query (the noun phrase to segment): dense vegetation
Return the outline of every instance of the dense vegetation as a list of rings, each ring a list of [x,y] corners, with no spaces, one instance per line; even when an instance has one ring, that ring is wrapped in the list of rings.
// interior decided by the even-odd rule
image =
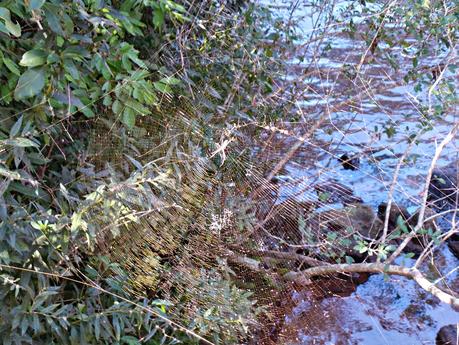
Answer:
[[[248,118],[254,115],[250,107],[251,93],[236,92],[233,85],[238,83],[237,89],[270,91],[270,80],[263,70],[272,53],[268,44],[263,47],[259,41],[262,34],[257,28],[266,24],[270,17],[252,6],[247,7],[243,16],[237,14],[236,4],[201,2],[199,6],[167,0],[92,1],[26,1],[3,1],[0,5],[1,85],[1,227],[0,260],[2,268],[0,331],[4,343],[58,344],[173,342],[178,338],[189,338],[185,331],[167,321],[168,300],[135,298],[134,288],[126,286],[126,272],[106,255],[101,255],[101,225],[106,219],[135,218],[131,211],[154,207],[153,193],[167,193],[167,188],[179,189],[180,167],[171,175],[173,157],[180,156],[181,144],[188,145],[187,154],[196,158],[216,148],[215,142],[229,119],[239,117],[238,113],[243,107]],[[167,127],[179,126],[177,118],[183,109],[195,124],[194,132],[205,133],[205,138],[189,142],[189,134],[175,142],[177,152],[158,144],[171,134],[164,132]],[[217,339],[225,337],[224,328],[233,327],[221,314],[222,330],[209,310],[200,320],[188,320],[185,326]],[[240,293],[218,277],[219,289],[228,289],[228,296]],[[170,162],[143,168],[144,164],[167,155]],[[128,192],[116,193],[120,185],[129,187],[139,200],[127,199]],[[109,234],[116,239],[120,230],[116,225]],[[151,284],[155,276],[144,274],[147,284]],[[150,180],[149,186],[142,185],[141,179]],[[242,71],[250,77],[240,81]],[[236,331],[228,334],[229,339],[238,335]],[[188,341],[197,341],[192,335]]]
[[[256,183],[271,170],[275,156],[264,161],[254,160],[260,143],[253,143],[264,126],[288,115],[295,100],[267,97],[285,85],[277,79],[285,67],[282,55],[297,38],[291,23],[282,22],[261,5],[236,1],[106,0],[8,0],[0,2],[0,116],[2,124],[0,130],[0,283],[0,334],[4,344],[116,344],[199,343],[201,336],[215,343],[235,343],[252,330],[260,310],[242,284],[234,284],[232,268],[221,257],[221,244],[231,240],[239,245],[256,218],[244,203]],[[457,43],[457,13],[442,17],[442,7],[434,1],[406,1],[409,12],[401,5],[391,13],[405,24],[401,30],[416,37],[418,45],[409,46],[413,67],[407,72],[406,81],[415,80],[420,90],[431,81],[419,66],[429,47],[423,46],[425,26],[429,27],[428,37],[446,52]],[[428,127],[430,118],[441,115],[457,100],[448,80],[433,92],[442,102],[422,106],[421,125]],[[369,6],[368,36],[363,37],[371,47],[377,41],[404,46],[406,42],[394,42],[393,32],[384,30],[382,22],[396,19],[374,15]],[[235,215],[238,223],[230,227],[223,218],[216,222],[215,215],[225,214],[224,209]],[[165,229],[160,236],[150,233],[149,241],[144,241],[146,228]],[[352,35],[357,31],[352,21],[345,29]],[[196,255],[211,250],[215,252],[198,259]],[[135,259],[127,260],[129,250],[136,253]],[[386,55],[395,69],[396,57]],[[247,174],[257,162],[256,174]],[[355,16],[353,7],[345,12]],[[224,151],[231,142],[233,150]]]

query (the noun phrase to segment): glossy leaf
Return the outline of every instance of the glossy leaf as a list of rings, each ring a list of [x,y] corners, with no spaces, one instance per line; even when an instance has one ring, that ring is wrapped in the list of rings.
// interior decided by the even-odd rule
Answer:
[[[14,94],[15,99],[18,100],[29,98],[38,95],[42,90],[45,84],[45,68],[34,68],[28,70],[22,74],[18,81]]]
[[[10,12],[7,8],[1,7],[0,8],[0,17],[3,21],[3,23],[0,22],[0,31],[2,31],[6,33],[8,33],[16,37],[20,37],[21,35],[21,26],[18,24],[14,24],[11,20],[11,16]]]
[[[7,145],[17,147],[38,147],[38,144],[27,138],[16,138],[12,139],[8,139],[2,140],[0,141],[0,145]]]
[[[46,63],[47,58],[47,54],[44,50],[38,49],[34,49],[27,52],[23,54],[21,61],[18,63],[22,66],[33,67],[40,66]]]
[[[6,67],[13,73],[18,76],[22,75],[16,64],[10,59],[5,57],[4,59],[3,57],[3,61]]]

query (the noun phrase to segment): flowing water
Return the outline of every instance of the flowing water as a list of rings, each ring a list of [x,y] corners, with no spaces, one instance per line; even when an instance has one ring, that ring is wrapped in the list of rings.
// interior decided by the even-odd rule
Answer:
[[[352,39],[341,32],[340,27],[330,29],[326,39],[319,42],[314,34],[318,24],[331,25],[310,7],[298,1],[293,12],[292,4],[280,1],[266,2],[285,18],[291,18],[301,23],[296,29],[304,38],[290,58],[290,69],[284,80],[288,83],[302,77],[302,81],[290,87],[292,92],[300,96],[296,105],[302,115],[317,118],[322,114],[327,115],[322,125],[305,144],[287,168],[289,177],[301,182],[296,185],[299,198],[312,199],[317,198],[308,186],[318,181],[334,180],[352,188],[366,203],[375,207],[388,198],[390,187],[398,161],[408,147],[406,138],[419,132],[419,101],[427,99],[426,92],[415,92],[413,85],[403,83],[402,77],[411,63],[400,51],[398,56],[402,62],[400,70],[394,72],[386,59],[377,57],[362,64],[362,78],[346,78],[346,70],[358,66],[368,47],[358,39]],[[319,299],[312,298],[308,292],[293,294],[294,306],[287,315],[281,334],[284,344],[358,344],[373,345],[396,344],[434,344],[437,331],[443,325],[459,322],[459,313],[427,293],[410,280],[400,277],[392,277],[386,281],[382,275],[373,275],[350,294]],[[427,172],[434,154],[436,143],[441,141],[459,119],[458,109],[454,108],[433,123],[433,129],[419,136],[417,145],[413,145],[407,162],[402,166],[393,195],[394,201],[408,207],[412,211],[419,206]],[[428,276],[433,277],[449,272],[458,266],[459,261],[444,244],[435,254],[435,264],[425,268]],[[437,163],[441,167],[459,159],[459,141],[457,135],[446,147]],[[360,155],[360,168],[353,171],[344,169],[336,159],[343,153]],[[459,291],[459,271],[454,271],[445,281],[455,291]],[[436,59],[421,62],[431,66],[445,54],[439,52]],[[336,13],[350,2],[339,2],[332,11]],[[414,263],[409,259],[405,259],[405,266]],[[457,76],[446,75],[457,82]],[[387,47],[381,46],[382,56]],[[390,128],[398,128],[395,134]],[[314,43],[306,44],[312,38]]]

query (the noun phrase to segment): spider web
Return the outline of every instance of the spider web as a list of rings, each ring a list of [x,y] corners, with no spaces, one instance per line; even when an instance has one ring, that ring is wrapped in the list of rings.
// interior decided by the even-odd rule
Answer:
[[[329,262],[344,262],[351,259],[368,262],[375,258],[353,250],[359,239],[371,242],[378,238],[385,219],[376,217],[378,205],[389,198],[399,205],[420,207],[422,192],[435,148],[435,140],[441,141],[459,120],[454,109],[443,118],[431,123],[433,131],[426,131],[421,127],[423,94],[419,95],[403,79],[404,71],[392,72],[386,59],[372,56],[365,41],[349,38],[339,30],[330,13],[337,10],[332,0],[312,14],[302,2],[281,4],[274,8],[294,24],[306,19],[310,26],[296,28],[306,39],[288,55],[288,68],[278,72],[274,93],[256,101],[283,115],[276,121],[244,120],[230,118],[232,125],[222,126],[211,117],[228,118],[230,107],[237,107],[237,85],[231,97],[222,100],[218,94],[218,80],[208,80],[205,85],[189,84],[193,98],[165,94],[151,116],[142,117],[127,137],[122,126],[98,118],[92,125],[91,149],[85,168],[101,177],[110,177],[110,184],[99,191],[100,198],[87,204],[87,219],[97,230],[97,253],[107,256],[127,273],[125,288],[138,297],[158,298],[172,302],[168,312],[178,324],[191,329],[204,319],[211,321],[222,335],[242,335],[238,325],[243,324],[252,330],[249,342],[261,344],[306,344],[345,343],[352,340],[352,330],[333,310],[341,310],[341,301],[354,292],[357,286],[368,279],[368,275],[327,275],[301,285],[299,281],[286,281],[285,272],[298,272],[315,263],[307,258]],[[371,313],[372,304],[354,294],[355,305],[360,305],[380,335],[376,343],[391,343],[382,327],[381,316]],[[457,134],[438,159],[438,167],[458,160]],[[243,291],[250,291],[260,313],[257,319],[238,305]],[[452,258],[443,252],[430,255],[440,277],[451,264],[441,263]],[[223,328],[217,319],[211,319],[212,309],[235,321],[234,329]],[[457,294],[457,271],[443,280],[447,290]],[[371,222],[355,223],[355,213],[363,208]],[[344,154],[353,159],[345,168],[340,159]],[[443,221],[451,228],[455,220],[451,217]],[[401,56],[400,66],[408,65],[408,59]],[[322,325],[333,330],[324,336]],[[236,285],[225,284],[225,278],[231,278]],[[410,145],[407,138],[416,137],[417,142]],[[437,304],[449,315],[455,312]],[[188,79],[179,69],[176,76]],[[167,57],[163,64],[175,66]],[[427,66],[438,57],[430,57]]]

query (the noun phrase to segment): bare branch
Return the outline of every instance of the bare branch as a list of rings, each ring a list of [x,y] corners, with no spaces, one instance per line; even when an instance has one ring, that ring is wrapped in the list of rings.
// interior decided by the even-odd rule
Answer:
[[[420,208],[418,220],[417,224],[411,232],[399,246],[390,257],[386,262],[387,265],[393,262],[408,244],[416,235],[417,231],[423,226],[424,220],[424,216],[427,204],[428,190],[434,169],[437,161],[444,147],[453,139],[459,128],[459,123],[456,123],[450,131],[445,137],[442,141],[437,147],[429,169],[423,191],[423,199]]]
[[[406,277],[413,280],[425,290],[435,296],[443,302],[448,304],[456,308],[459,308],[459,298],[447,293],[436,287],[434,283],[430,282],[418,269],[412,268],[408,268],[395,265],[387,265],[380,263],[362,263],[358,264],[339,264],[317,267],[310,268],[300,272],[288,273],[288,278],[291,280],[301,281],[302,278],[305,281],[315,276],[320,276],[329,274],[344,273],[384,273],[390,275],[397,275]]]

